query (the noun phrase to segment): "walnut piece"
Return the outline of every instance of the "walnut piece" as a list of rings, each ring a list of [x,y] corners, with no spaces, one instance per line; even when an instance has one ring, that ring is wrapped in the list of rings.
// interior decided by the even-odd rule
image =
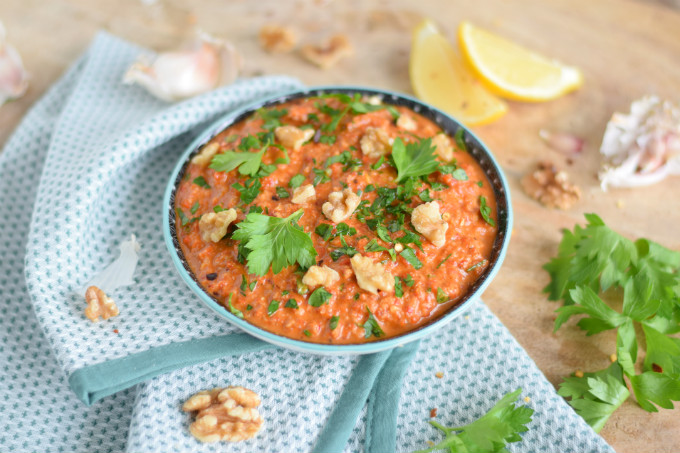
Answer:
[[[384,129],[372,127],[367,127],[360,141],[360,146],[363,154],[372,158],[378,158],[391,152],[393,140]]]
[[[337,271],[325,265],[319,266],[314,265],[310,267],[302,279],[302,283],[310,287],[321,286],[327,287],[332,285],[338,281],[340,277]]]
[[[291,125],[286,125],[275,128],[274,132],[277,140],[285,147],[290,148],[296,151],[299,150],[303,143],[307,141],[313,137],[315,133],[315,129],[301,129]]]
[[[263,419],[256,408],[260,403],[260,398],[254,391],[241,387],[228,387],[223,389],[219,387],[209,391],[202,391],[194,395],[185,402],[182,409],[186,412],[197,412],[195,421],[190,426],[190,433],[201,442],[214,442],[222,440],[232,442],[236,442],[252,438],[260,429],[263,423]]]
[[[290,52],[294,48],[297,43],[297,36],[293,30],[284,26],[270,24],[262,27],[259,32],[259,41],[262,48],[268,52],[273,53],[277,52],[281,53]]]
[[[563,171],[557,171],[556,167],[550,162],[545,161],[539,163],[536,170],[524,176],[521,181],[522,186],[527,195],[549,208],[558,208],[564,210],[568,209],[581,198],[581,193],[580,188],[569,182],[567,174]]]
[[[209,213],[202,215],[199,221],[199,229],[202,239],[206,242],[210,241],[215,242],[219,242],[226,234],[230,223],[237,219],[237,215],[236,210],[232,208],[227,210],[216,213]]]
[[[316,192],[314,186],[309,184],[294,188],[291,200],[292,204],[303,204],[316,198]]]
[[[322,211],[328,219],[337,224],[350,217],[361,201],[360,197],[349,189],[347,188],[340,192],[332,192],[329,194],[328,201],[322,205]]]
[[[409,115],[405,114],[401,114],[396,122],[396,126],[401,129],[408,131],[415,131],[417,128],[417,124],[413,118]]]
[[[192,158],[191,163],[201,166],[205,166],[209,165],[211,161],[214,156],[219,150],[219,144],[212,142],[203,147],[203,149],[196,155]]]
[[[98,322],[100,316],[103,320],[119,315],[119,311],[114,301],[110,298],[99,288],[95,286],[91,286],[86,289],[85,298],[88,305],[85,309],[85,316],[93,322]]]
[[[441,159],[447,162],[453,160],[454,156],[454,148],[451,139],[445,134],[436,134],[432,139],[432,145],[436,147],[435,152]]]
[[[320,45],[305,45],[301,50],[302,56],[307,60],[323,69],[327,69],[333,66],[341,59],[346,56],[350,56],[353,52],[352,46],[347,37],[341,34],[336,34]]]
[[[359,287],[376,295],[378,290],[388,291],[392,291],[394,287],[394,278],[392,274],[385,270],[384,264],[373,262],[371,259],[360,254],[355,254],[350,260],[352,268],[355,274]]]
[[[437,201],[433,201],[416,206],[411,215],[411,221],[416,230],[424,236],[437,247],[443,246],[446,238],[446,232],[449,226],[447,222],[443,220],[440,211],[440,206]]]

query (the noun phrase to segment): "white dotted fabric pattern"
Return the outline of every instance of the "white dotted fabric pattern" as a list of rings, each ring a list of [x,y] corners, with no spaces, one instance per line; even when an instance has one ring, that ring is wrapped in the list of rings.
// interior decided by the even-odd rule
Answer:
[[[127,448],[128,453],[175,452],[303,452],[311,450],[334,402],[338,399],[349,376],[347,359],[316,357],[284,351],[247,354],[236,360],[220,359],[160,376],[140,385],[135,403]],[[472,422],[487,411],[505,394],[521,387],[535,413],[524,440],[509,447],[512,452],[610,453],[614,451],[556,393],[552,386],[507,330],[483,303],[478,303],[467,313],[422,342],[404,379],[397,426],[397,448],[401,453],[428,448],[426,441],[441,441],[438,431],[427,423],[432,408],[438,408],[437,421],[447,426],[459,426]],[[258,436],[243,443],[201,444],[190,435],[187,428],[192,419],[180,409],[184,401],[200,390],[227,385],[242,385],[257,391],[262,399],[261,411],[266,424]],[[365,409],[346,447],[345,452],[364,452]],[[445,375],[440,379],[434,375],[440,371]]]
[[[56,125],[56,130],[49,147],[34,209],[26,255],[26,280],[38,319],[60,363],[68,376],[77,369],[172,343],[230,333],[237,330],[203,305],[180,279],[167,252],[162,235],[162,199],[171,172],[181,154],[197,134],[219,115],[262,97],[300,87],[296,80],[285,77],[264,77],[239,81],[232,85],[172,106],[153,98],[139,87],[122,85],[122,75],[141,50],[112,39],[99,39]],[[119,255],[118,244],[134,233],[142,246],[135,276],[136,284],[116,290],[111,296],[119,307],[120,315],[106,322],[92,323],[84,315],[84,296],[77,291]]]
[[[108,35],[100,34],[84,60],[40,101],[20,126],[0,156],[0,193],[8,195],[0,199],[0,383],[0,410],[7,425],[0,433],[0,451],[96,452],[275,451],[310,451],[358,360],[354,357],[320,357],[279,350],[258,352],[197,365],[154,378],[136,388],[105,398],[91,407],[84,406],[69,389],[61,369],[70,372],[81,367],[144,350],[167,341],[178,341],[230,332],[227,326],[188,293],[170,268],[160,234],[160,198],[173,162],[194,134],[186,126],[198,126],[246,98],[297,85],[291,78],[258,78],[169,108],[134,87],[122,87],[118,82],[125,67],[141,50]],[[467,423],[483,414],[503,393],[523,387],[537,413],[523,442],[510,447],[515,452],[612,452],[611,448],[570,409],[504,327],[483,304],[476,305],[466,318],[460,317],[423,343],[405,377],[399,413],[397,445],[402,452],[426,447],[425,441],[439,439],[427,422],[430,408],[438,407],[438,421],[450,426]],[[188,396],[202,389],[226,385],[245,385],[261,394],[266,424],[259,436],[245,443],[201,445],[188,434],[189,416],[179,410]],[[71,292],[117,256],[117,243],[133,232],[143,244],[136,286],[116,295],[122,315],[108,323],[91,324],[82,316],[83,300]],[[363,452],[365,407],[345,451]],[[36,203],[29,239],[28,226],[34,199]],[[26,283],[21,271],[26,256]],[[444,371],[444,379],[435,378],[435,371]],[[36,308],[33,314],[26,285]],[[36,191],[41,170],[44,176]]]
[[[0,433],[0,452],[90,453],[95,451],[100,453],[124,451],[136,389],[125,390],[87,407],[74,395],[55,358],[35,316],[26,289],[23,272],[25,251],[29,224],[40,175],[55,124],[83,66],[82,61],[74,67],[27,115],[0,155],[0,413],[3,421]]]

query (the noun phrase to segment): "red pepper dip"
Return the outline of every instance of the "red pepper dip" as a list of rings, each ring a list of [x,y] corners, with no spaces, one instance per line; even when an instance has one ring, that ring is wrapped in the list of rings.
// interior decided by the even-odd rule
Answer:
[[[175,201],[178,240],[188,264],[204,290],[236,316],[267,331],[293,339],[326,344],[355,344],[393,337],[420,327],[456,305],[487,266],[497,231],[496,203],[491,185],[477,162],[466,152],[460,136],[447,137],[436,124],[406,107],[383,104],[380,98],[335,94],[299,99],[260,110],[218,134],[192,158],[177,189]]]

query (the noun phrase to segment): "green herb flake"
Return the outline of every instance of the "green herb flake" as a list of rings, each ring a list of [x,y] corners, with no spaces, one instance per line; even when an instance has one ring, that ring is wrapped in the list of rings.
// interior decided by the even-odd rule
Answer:
[[[315,176],[313,180],[313,185],[316,186],[330,181],[330,177],[328,173],[324,170],[313,168],[312,170],[315,175]]]
[[[249,304],[246,306],[246,310],[249,311],[251,311],[253,308],[253,306]]]
[[[331,330],[335,330],[337,328],[339,321],[340,317],[336,315],[337,316],[334,316],[330,319],[329,326]]]
[[[244,317],[243,313],[232,305],[232,298],[233,294],[230,294],[228,300],[228,308],[231,313],[235,316],[240,319],[244,319]]]
[[[485,221],[490,225],[495,227],[496,225],[495,221],[491,218],[491,207],[487,205],[487,202],[485,197],[484,196],[480,196],[480,213]]]
[[[333,227],[331,224],[320,223],[315,229],[315,233],[320,236],[323,240],[327,241],[331,238]]]
[[[353,297],[355,301],[356,300],[359,300],[360,296],[360,293],[355,293]]]
[[[213,212],[216,213],[218,213],[227,210],[220,205],[217,205],[213,207]]]
[[[276,187],[276,194],[280,199],[288,198],[290,197],[290,193],[284,188],[280,187]]]
[[[210,189],[211,187],[207,182],[203,176],[197,176],[193,181],[193,183],[203,188]]]
[[[325,304],[329,301],[332,296],[333,295],[323,287],[320,287],[313,291],[309,298],[309,305],[313,307],[319,307]]]
[[[298,304],[296,300],[292,298],[289,298],[285,304],[284,307],[286,308],[297,309],[299,308]]]
[[[268,308],[267,312],[270,317],[279,309],[280,302],[277,300],[272,300],[268,306]]]
[[[301,186],[305,179],[305,178],[306,177],[301,174],[296,174],[296,175],[292,177],[288,184],[290,188],[296,188]]]
[[[466,181],[468,180],[468,176],[464,169],[460,168],[455,169],[451,174],[454,179],[461,181]]]
[[[190,210],[190,211],[192,215],[196,213],[200,207],[200,204],[197,200],[192,206]]]
[[[337,138],[335,135],[323,135],[319,138],[319,142],[324,144],[331,145],[332,145],[336,142]]]
[[[310,336],[312,335],[310,331],[305,329],[304,331],[303,329],[303,334],[308,337],[312,337]]]
[[[259,194],[261,187],[261,183],[259,179],[253,178],[247,178],[243,183],[243,184],[239,182],[232,184],[232,187],[236,189],[240,194],[240,198],[242,203],[246,205],[252,203],[256,199]]]
[[[176,212],[180,219],[181,225],[181,226],[186,227],[199,219],[199,217],[195,217],[191,218],[187,217],[185,213],[179,208],[176,208]]]
[[[439,269],[452,255],[450,252],[436,267],[436,269]]]
[[[464,132],[463,128],[459,128],[454,135],[454,138],[457,148],[463,151],[467,151],[467,147],[464,140]]]
[[[387,111],[390,113],[394,121],[398,120],[401,115],[397,109],[393,106],[391,105],[387,105],[389,106],[386,106]]]
[[[430,202],[434,200],[430,195],[430,194],[429,190],[425,189],[419,193],[419,198],[424,202]]]
[[[465,271],[468,272],[468,273],[472,271],[474,271],[473,270],[485,265],[487,262],[486,258],[485,260],[484,258],[483,260],[473,265]]]
[[[403,297],[404,294],[402,285],[401,280],[398,276],[394,276],[395,284],[394,286],[395,290],[395,296],[399,298]]]
[[[411,275],[408,275],[403,279],[405,284],[409,287],[412,287],[414,284],[415,283]]]
[[[480,188],[483,187],[483,182],[481,181],[477,181],[477,183],[476,183]]]
[[[440,288],[438,286],[436,294],[436,299],[438,304],[442,304],[448,302],[450,299],[448,295]]]
[[[413,249],[409,247],[406,247],[398,254],[403,258],[416,269],[421,269],[423,265],[421,261],[417,257]]]
[[[374,170],[377,170],[382,166],[385,161],[385,157],[381,155],[377,162],[376,162],[370,167]]]
[[[364,335],[366,339],[370,338],[372,336],[378,338],[384,335],[384,331],[383,331],[374,315],[367,306],[366,309],[369,315],[367,320],[362,326],[365,331]]]

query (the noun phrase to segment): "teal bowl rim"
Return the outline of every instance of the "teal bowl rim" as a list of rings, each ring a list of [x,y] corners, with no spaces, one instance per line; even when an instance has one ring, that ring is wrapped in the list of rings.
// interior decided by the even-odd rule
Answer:
[[[264,341],[296,351],[327,355],[375,353],[401,346],[428,336],[465,312],[477,301],[499,271],[506,254],[512,230],[513,216],[509,187],[503,171],[490,150],[476,135],[455,118],[424,102],[400,93],[368,87],[338,85],[334,86],[318,86],[284,92],[253,101],[219,118],[198,135],[182,154],[172,172],[164,194],[163,209],[163,235],[174,266],[187,286],[210,308],[219,315],[246,332]],[[200,286],[182,256],[182,252],[175,235],[174,194],[177,186],[191,157],[205,144],[224,129],[246,117],[259,108],[275,105],[294,99],[331,92],[359,93],[363,95],[380,95],[386,104],[403,105],[432,120],[452,137],[459,128],[463,129],[465,142],[469,152],[481,166],[493,187],[497,202],[498,233],[492,251],[492,263],[471,287],[461,301],[443,314],[424,325],[396,337],[359,344],[323,344],[300,341],[274,334],[238,318],[221,305]]]

